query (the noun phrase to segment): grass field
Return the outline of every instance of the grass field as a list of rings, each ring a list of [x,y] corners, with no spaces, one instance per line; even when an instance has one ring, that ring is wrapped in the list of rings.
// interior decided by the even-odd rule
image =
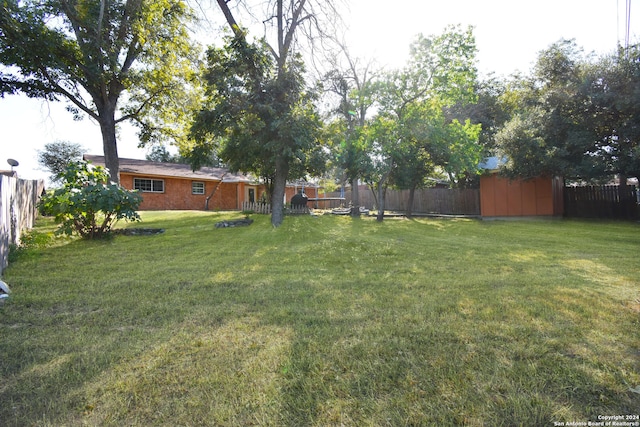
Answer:
[[[501,425],[551,426],[555,423],[599,421],[598,416],[640,415],[640,395],[630,389],[640,385],[640,223],[565,221],[387,220],[383,222],[334,216],[288,217],[279,229],[272,228],[266,216],[257,216],[250,227],[215,229],[216,221],[239,217],[238,213],[144,212],[142,227],[164,227],[165,233],[151,236],[117,236],[107,241],[45,240],[53,224],[41,220],[28,246],[17,251],[3,278],[12,288],[12,296],[0,308],[0,426],[153,425],[179,426],[226,425],[304,426]]]

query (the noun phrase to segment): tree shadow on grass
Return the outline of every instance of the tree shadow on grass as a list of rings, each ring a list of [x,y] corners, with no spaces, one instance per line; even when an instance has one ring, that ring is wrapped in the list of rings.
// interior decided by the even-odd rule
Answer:
[[[71,285],[74,274],[60,274],[67,264],[48,270],[49,282],[24,275],[17,288],[21,293],[2,314],[0,355],[11,363],[1,366],[2,377],[0,418],[9,425],[50,424],[74,425],[89,424],[313,425],[322,424],[456,425],[535,424],[593,419],[594,414],[631,413],[638,398],[625,391],[624,381],[637,379],[638,337],[633,321],[638,316],[609,292],[601,292],[603,282],[595,279],[568,286],[544,278],[527,276],[528,264],[541,262],[539,254],[518,257],[521,265],[477,275],[462,282],[454,281],[456,274],[468,274],[455,257],[429,258],[416,257],[422,235],[389,242],[378,224],[350,239],[340,234],[353,223],[338,223],[330,236],[311,245],[299,243],[317,232],[304,223],[296,223],[296,232],[283,239],[282,232],[271,229],[266,219],[265,227],[224,234],[226,239],[253,239],[256,245],[216,247],[214,223],[176,223],[180,229],[160,236],[107,243],[73,243],[59,262],[96,264],[94,271]],[[558,267],[554,277],[613,274],[610,270],[576,263]],[[131,266],[125,277],[111,264],[98,265],[101,256],[124,258]],[[193,235],[211,232],[212,246],[192,248]],[[173,255],[154,262],[153,251],[165,251]]]

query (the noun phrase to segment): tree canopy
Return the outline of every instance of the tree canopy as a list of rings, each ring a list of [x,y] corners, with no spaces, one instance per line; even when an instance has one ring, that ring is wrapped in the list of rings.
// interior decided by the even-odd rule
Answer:
[[[208,149],[218,149],[218,155],[230,169],[254,173],[264,179],[271,195],[273,194],[277,167],[286,168],[286,179],[304,178],[308,172],[321,172],[325,163],[319,143],[321,123],[315,111],[312,94],[305,90],[302,63],[298,61],[291,61],[285,70],[278,71],[263,42],[248,43],[245,37],[234,37],[227,38],[227,44],[221,48],[210,48],[208,52],[208,68],[205,75],[209,103],[198,115],[193,127],[193,134],[203,154],[207,153]],[[204,155],[192,155],[192,165],[200,166]],[[278,157],[283,157],[287,165],[278,165]],[[207,141],[219,141],[218,145],[207,146]]]
[[[194,52],[190,43],[185,24],[192,16],[185,2],[178,0],[77,0],[27,1],[5,0],[0,4],[0,63],[6,67],[0,75],[1,95],[19,93],[52,101],[65,100],[68,104],[67,109],[77,118],[87,115],[100,124],[105,159],[112,181],[117,182],[119,166],[117,150],[116,127],[121,122],[131,120],[140,125],[142,140],[150,140],[163,134],[163,129],[175,134],[175,121],[162,120],[171,113],[182,111],[175,104],[189,98],[178,94],[194,90],[189,83],[192,76],[191,56]]]
[[[360,59],[352,57],[344,43],[341,43],[339,54],[330,58],[331,69],[324,77],[322,83],[330,106],[329,118],[334,120],[328,126],[330,136],[328,140],[332,153],[333,165],[339,175],[340,185],[344,185],[344,181],[351,182],[351,215],[356,217],[360,215],[359,196],[359,180],[366,169],[368,160],[364,135],[366,131],[366,126],[370,113],[376,102],[374,94],[380,72],[372,61],[362,63]]]
[[[503,171],[507,175],[528,178],[541,175],[551,176],[556,175],[575,181],[610,180],[616,174],[620,176],[623,185],[627,178],[640,176],[640,155],[639,140],[640,118],[637,101],[640,90],[640,52],[636,46],[596,59],[584,56],[580,48],[572,40],[561,40],[540,53],[532,74],[521,83],[516,99],[516,107],[513,115],[496,134],[497,151],[510,159]]]
[[[475,41],[471,28],[449,27],[441,34],[428,36],[419,35],[411,47],[411,57],[406,67],[381,73],[366,86],[349,88],[349,81],[337,73],[332,74],[331,87],[339,96],[338,116],[345,122],[343,143],[339,144],[339,159],[350,177],[363,177],[375,191],[380,221],[384,216],[384,190],[390,185],[411,190],[411,199],[415,189],[426,185],[428,177],[437,169],[447,174],[455,186],[466,173],[475,174],[482,150],[478,142],[480,126],[465,118],[461,120],[448,114],[447,108],[463,106],[476,102],[477,72],[475,66]],[[375,110],[374,117],[366,118],[360,112]],[[410,199],[408,214],[412,213]]]
[[[332,7],[332,1],[302,0],[276,0],[265,2],[262,19],[266,34],[260,41],[250,42],[247,33],[238,23],[226,0],[218,0],[218,4],[233,34],[223,48],[210,47],[208,54],[208,70],[205,75],[208,97],[196,120],[192,133],[196,141],[190,148],[192,165],[197,166],[200,158],[215,150],[219,139],[223,142],[220,157],[233,169],[256,172],[267,180],[272,204],[272,224],[279,227],[284,217],[284,198],[287,179],[323,165],[321,151],[314,149],[318,143],[320,123],[310,91],[305,84],[303,63],[297,43],[303,40],[325,35],[318,23]]]

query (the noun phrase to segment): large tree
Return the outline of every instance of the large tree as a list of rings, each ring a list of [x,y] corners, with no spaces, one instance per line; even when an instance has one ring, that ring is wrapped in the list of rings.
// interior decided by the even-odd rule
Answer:
[[[192,52],[185,24],[192,14],[184,1],[176,0],[73,0],[29,1],[3,0],[0,6],[0,64],[7,66],[0,76],[0,93],[20,93],[49,100],[67,100],[69,110],[77,119],[86,114],[98,123],[101,131],[106,165],[112,181],[119,182],[119,166],[117,146],[117,124],[131,119],[141,127],[143,139],[148,140],[159,134],[163,124],[156,119],[169,110],[180,111],[166,105],[185,99],[177,93],[189,87],[186,83],[191,73],[190,61]]]
[[[367,163],[367,156],[364,150],[363,137],[369,112],[375,102],[373,94],[379,72],[374,69],[373,61],[365,62],[351,56],[345,44],[340,42],[340,53],[328,59],[332,64],[332,70],[325,75],[323,82],[326,93],[329,97],[329,103],[334,106],[330,111],[331,115],[338,119],[332,125],[337,142],[332,148],[337,165],[351,185],[351,214],[356,217],[360,215],[358,184]]]
[[[604,82],[603,76],[596,72],[582,53],[581,49],[572,40],[561,40],[540,52],[532,74],[521,83],[514,116],[496,133],[496,143],[500,154],[509,158],[503,170],[506,175],[527,178],[539,176],[562,176],[569,179],[580,180],[600,179],[608,174],[607,158],[610,148],[598,142],[598,133],[607,128],[605,114],[600,112],[594,90]],[[607,140],[606,131],[601,136],[602,141]]]
[[[217,151],[219,155],[231,169],[254,173],[264,179],[271,199],[274,218],[277,209],[282,210],[286,178],[302,178],[309,172],[320,173],[324,163],[319,142],[321,124],[314,107],[312,94],[305,90],[302,74],[302,64],[298,61],[290,61],[286,71],[278,72],[263,42],[248,43],[245,36],[228,38],[228,42],[223,48],[210,48],[208,52],[208,69],[206,74],[208,102],[198,115],[192,129],[196,142],[190,156],[192,165],[199,166],[211,151]]]
[[[442,34],[425,37],[420,34],[411,46],[411,56],[408,65],[402,70],[390,72],[378,83],[379,114],[396,123],[395,138],[387,141],[394,146],[387,148],[395,165],[388,177],[398,188],[410,189],[410,200],[416,189],[425,185],[427,176],[437,167],[448,175],[453,186],[457,184],[465,173],[475,173],[481,149],[477,142],[479,127],[464,119],[447,117],[445,111],[454,106],[462,106],[475,103],[477,74],[475,63],[475,40],[471,28],[448,27]],[[407,212],[411,214],[411,200]]]
[[[234,69],[226,73],[231,80],[242,75],[249,80],[232,82],[237,87],[243,87],[239,99],[256,99],[256,104],[242,110],[246,122],[233,125],[229,129],[235,129],[235,138],[228,138],[229,135],[219,135],[227,138],[227,145],[231,140],[237,143],[233,152],[245,158],[237,162],[221,153],[221,157],[231,166],[235,164],[242,170],[255,170],[259,168],[273,176],[271,196],[272,212],[271,223],[278,227],[284,219],[284,199],[287,179],[307,163],[305,152],[316,136],[310,132],[315,126],[315,113],[305,90],[298,42],[324,36],[325,29],[319,24],[323,17],[334,12],[332,0],[270,0],[261,4],[263,11],[249,10],[250,17],[260,15],[260,22],[265,26],[265,35],[259,43],[250,42],[246,33],[236,19],[237,14],[230,8],[227,0],[218,0],[218,4],[235,38],[229,46],[234,52],[229,52],[226,58],[215,55],[216,49],[209,50],[218,58],[209,58],[210,65],[224,62],[228,59],[234,63]],[[202,136],[193,151],[205,155],[216,145]],[[218,105],[206,106],[199,119],[200,124],[207,116],[214,122]],[[222,87],[218,87],[209,83],[219,95]],[[262,136],[254,126],[264,126]],[[246,8],[247,4],[239,0],[236,4]],[[197,132],[202,132],[203,127],[196,124]],[[240,111],[240,104],[235,104],[235,111]],[[232,99],[228,98],[230,108],[234,104]],[[254,107],[261,109],[263,114],[256,112]],[[250,132],[240,132],[241,128]],[[240,162],[248,165],[240,167]],[[220,126],[213,123],[213,128]]]
[[[510,159],[502,171],[508,175],[528,178],[541,175],[557,175],[573,181],[609,181],[617,174],[621,185],[626,185],[627,178],[640,176],[640,49],[636,46],[631,46],[601,57],[585,56],[573,40],[560,40],[541,52],[531,75],[520,83],[514,116],[496,134],[497,149]]]
[[[625,48],[620,47],[615,53],[603,57],[588,70],[587,77],[590,99],[592,103],[593,119],[589,123],[593,125],[593,130],[597,139],[597,147],[607,165],[607,173],[619,174],[621,184],[625,184],[627,177],[640,177],[640,46],[636,45]]]

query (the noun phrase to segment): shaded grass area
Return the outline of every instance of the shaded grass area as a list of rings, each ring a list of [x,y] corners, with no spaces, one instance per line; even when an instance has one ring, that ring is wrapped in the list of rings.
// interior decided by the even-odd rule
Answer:
[[[214,223],[239,214],[191,212],[145,213],[143,227],[166,229],[163,234],[151,236],[117,236],[109,241],[68,241],[19,256],[4,274],[14,293],[0,311],[0,419],[3,425],[178,425],[552,425],[557,422],[597,420],[597,415],[638,414],[640,396],[628,390],[640,384],[640,227],[633,223],[570,221],[487,222],[468,220],[354,220],[343,217],[288,217],[281,227],[273,230],[267,216],[256,216],[252,226],[217,230]],[[47,231],[52,225],[41,221],[38,230]]]

